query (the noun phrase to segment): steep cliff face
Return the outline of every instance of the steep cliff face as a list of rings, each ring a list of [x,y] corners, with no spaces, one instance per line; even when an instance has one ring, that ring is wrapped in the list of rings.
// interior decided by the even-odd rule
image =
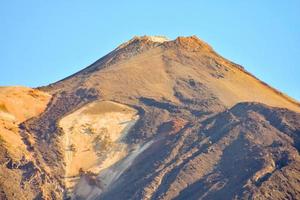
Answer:
[[[38,99],[38,113],[32,105],[26,108],[30,114],[25,119],[23,114],[17,115],[23,119],[15,123],[16,131],[21,134],[19,144],[29,151],[33,158],[30,166],[38,172],[24,180],[17,180],[15,189],[36,198],[53,199],[69,198],[74,199],[235,199],[298,199],[300,194],[299,182],[300,178],[299,152],[300,148],[300,108],[299,103],[257,79],[240,66],[221,57],[207,44],[196,37],[182,37],[172,40],[162,37],[143,36],[133,38],[80,72],[35,91],[45,95],[44,100]],[[2,180],[1,198],[11,198],[9,185]],[[5,123],[16,116],[6,112],[7,107],[0,104],[0,116],[5,117]],[[4,161],[1,169],[12,173],[16,168],[14,164]],[[8,182],[12,183],[13,178],[7,177]],[[7,146],[1,145],[4,150],[9,150]],[[1,161],[7,156],[3,154]]]

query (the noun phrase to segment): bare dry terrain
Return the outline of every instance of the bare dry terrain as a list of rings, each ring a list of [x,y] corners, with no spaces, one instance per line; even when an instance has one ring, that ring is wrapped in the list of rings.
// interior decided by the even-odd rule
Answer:
[[[69,77],[52,84],[35,89],[18,87],[0,88],[0,140],[0,199],[102,199],[106,200],[133,199],[177,199],[300,199],[300,103],[261,81],[240,66],[220,56],[207,44],[194,36],[169,40],[164,37],[144,36],[133,38],[86,68]]]

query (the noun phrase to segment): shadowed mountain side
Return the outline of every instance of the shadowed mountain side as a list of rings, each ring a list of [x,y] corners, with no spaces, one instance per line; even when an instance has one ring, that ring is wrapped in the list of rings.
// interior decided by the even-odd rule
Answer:
[[[300,194],[300,188],[298,183],[300,179],[299,170],[300,158],[298,153],[299,149],[300,123],[300,114],[285,109],[273,108],[259,103],[241,103],[228,110],[206,120],[200,123],[200,127],[188,125],[175,133],[158,138],[146,152],[138,158],[135,162],[120,178],[118,183],[108,192],[98,199],[119,199],[123,197],[127,199],[244,199],[264,199],[268,198],[277,199],[298,199]],[[274,124],[274,119],[283,122]]]

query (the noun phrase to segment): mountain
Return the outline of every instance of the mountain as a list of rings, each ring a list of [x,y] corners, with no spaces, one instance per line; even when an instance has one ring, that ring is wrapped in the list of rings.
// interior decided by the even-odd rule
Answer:
[[[220,56],[207,44],[195,36],[182,37],[172,40],[159,36],[143,36],[133,38],[86,68],[64,79],[49,85],[33,89],[21,87],[0,87],[0,149],[0,199],[117,199],[286,199],[300,199],[300,103],[258,79],[240,66]]]

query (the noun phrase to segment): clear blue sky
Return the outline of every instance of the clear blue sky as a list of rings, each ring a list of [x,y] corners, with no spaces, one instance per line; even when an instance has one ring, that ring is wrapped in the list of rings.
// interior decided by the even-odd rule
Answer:
[[[250,1],[222,0],[206,1],[196,0],[182,1],[170,0],[132,1],[68,0],[61,1],[1,0],[0,5],[0,64],[1,72],[0,85],[22,85],[34,87],[48,84],[63,78],[87,66],[113,49],[118,45],[136,35],[164,35],[172,39],[181,36],[196,35],[213,46],[216,51],[225,57],[244,66],[247,70],[266,82],[300,101],[300,67],[299,63],[300,51],[300,1],[294,0],[285,1],[273,0],[254,0]]]

